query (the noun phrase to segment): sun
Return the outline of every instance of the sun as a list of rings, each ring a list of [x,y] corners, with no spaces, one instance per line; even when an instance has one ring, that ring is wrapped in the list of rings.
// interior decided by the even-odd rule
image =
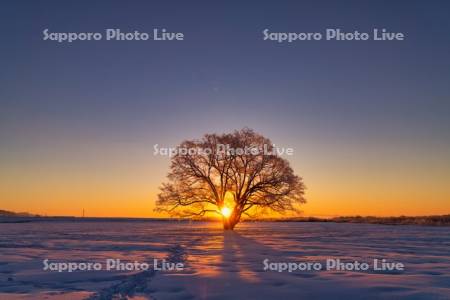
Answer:
[[[227,207],[222,207],[221,210],[221,214],[226,218],[228,218],[231,214],[231,209]]]

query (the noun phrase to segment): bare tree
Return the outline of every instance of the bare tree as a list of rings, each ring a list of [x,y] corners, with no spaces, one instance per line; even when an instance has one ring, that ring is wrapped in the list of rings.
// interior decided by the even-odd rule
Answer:
[[[301,178],[295,175],[288,161],[277,155],[270,140],[256,133],[252,130],[246,128],[229,134],[208,134],[199,140],[185,141],[178,147],[179,151],[172,157],[168,181],[161,186],[156,206],[158,211],[165,211],[173,215],[184,216],[204,216],[210,213],[216,213],[222,216],[224,229],[234,229],[235,225],[240,221],[242,214],[251,215],[259,211],[275,211],[281,213],[288,211],[297,211],[299,204],[304,203],[304,185]],[[231,204],[226,203],[227,197],[232,199]]]

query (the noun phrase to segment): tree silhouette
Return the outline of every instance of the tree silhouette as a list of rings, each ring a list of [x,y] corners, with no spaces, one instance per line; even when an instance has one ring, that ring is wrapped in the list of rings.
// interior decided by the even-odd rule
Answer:
[[[172,157],[168,181],[161,186],[156,205],[156,210],[169,212],[170,214],[184,217],[201,216],[211,213],[216,213],[222,215],[224,229],[234,229],[235,225],[240,221],[242,214],[250,215],[263,212],[274,211],[281,213],[298,210],[298,205],[305,202],[304,195],[304,185],[301,178],[295,175],[288,161],[275,154],[273,145],[268,139],[247,128],[228,134],[206,134],[201,140],[183,141],[178,148],[190,151],[179,151]]]

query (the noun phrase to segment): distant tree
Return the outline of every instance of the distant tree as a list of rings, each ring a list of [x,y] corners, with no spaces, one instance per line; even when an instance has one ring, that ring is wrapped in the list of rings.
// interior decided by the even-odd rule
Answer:
[[[224,229],[233,230],[235,226],[240,220],[242,214],[252,215],[272,211],[283,213],[287,211],[297,211],[299,204],[304,203],[304,185],[301,178],[295,175],[287,160],[275,154],[274,148],[271,141],[250,129],[246,128],[229,134],[206,134],[202,139],[185,141],[178,147],[179,151],[172,157],[168,181],[161,186],[155,210],[168,212],[172,215],[185,217],[202,216],[211,213],[221,214]],[[198,151],[181,151],[185,149],[195,149]],[[255,149],[251,151],[241,151],[246,149]]]

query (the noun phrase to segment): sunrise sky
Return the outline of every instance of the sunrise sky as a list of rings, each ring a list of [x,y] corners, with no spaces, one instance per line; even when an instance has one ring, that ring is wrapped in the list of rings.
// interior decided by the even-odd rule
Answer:
[[[158,188],[168,172],[169,158],[153,155],[153,145],[175,146],[184,139],[198,138],[209,132],[224,133],[247,126],[268,137],[279,147],[294,147],[294,155],[288,158],[297,174],[305,179],[308,203],[303,207],[305,215],[325,216],[348,215],[422,215],[450,213],[450,37],[449,3],[442,1],[355,1],[344,8],[331,1],[295,2],[246,4],[241,2],[158,4],[142,1],[126,4],[122,1],[111,2],[108,6],[87,2],[60,3],[56,0],[22,4],[11,2],[0,18],[2,43],[0,76],[0,209],[51,215],[81,215],[84,208],[87,216],[151,217]],[[406,34],[406,41],[386,42],[364,41],[357,42],[314,41],[285,44],[262,40],[262,30],[269,28],[274,31],[323,31],[329,27],[370,32],[374,28],[384,28]],[[161,28],[185,33],[185,40],[173,42],[135,41],[123,42],[97,41],[60,44],[42,40],[42,32],[46,27],[55,32],[104,32],[105,28],[146,31]]]

